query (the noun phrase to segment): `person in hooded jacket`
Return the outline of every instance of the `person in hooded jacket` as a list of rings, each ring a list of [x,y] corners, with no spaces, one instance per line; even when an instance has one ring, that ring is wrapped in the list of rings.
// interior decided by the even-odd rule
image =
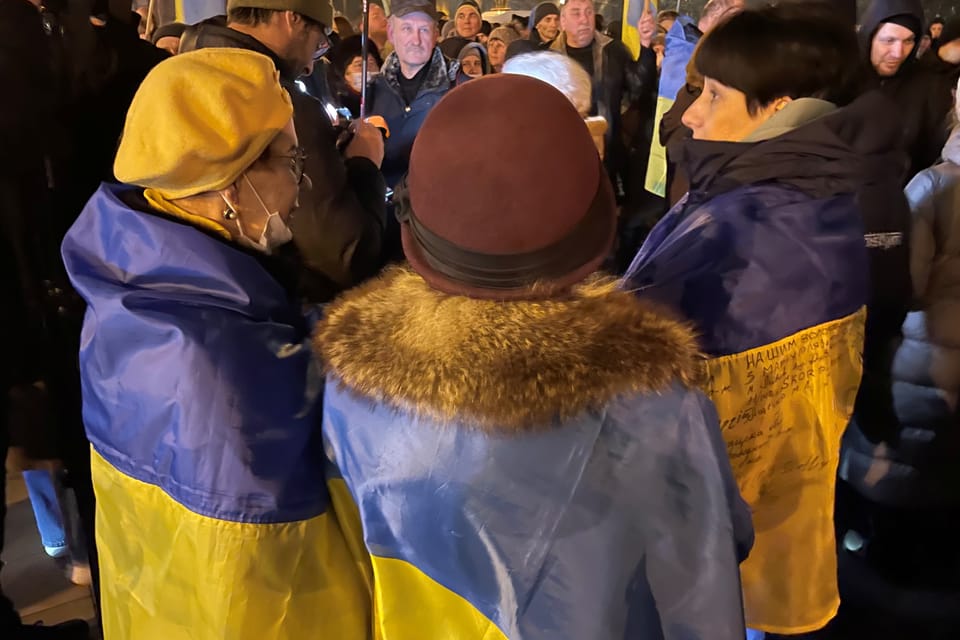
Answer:
[[[313,190],[305,195],[300,212],[291,222],[298,262],[302,262],[300,289],[303,297],[312,302],[323,302],[376,272],[383,264],[381,252],[386,223],[385,184],[379,169],[383,156],[383,141],[381,132],[371,125],[357,121],[351,123],[353,136],[341,152],[338,148],[338,132],[334,127],[321,102],[298,88],[295,82],[299,76],[311,74],[316,60],[330,47],[325,30],[333,23],[332,7],[327,3],[308,0],[229,0],[227,22],[215,18],[188,29],[181,39],[181,52],[214,47],[244,48],[269,56],[275,61],[283,83],[293,99],[297,122],[306,155],[307,171],[317,179]]]
[[[330,62],[328,77],[328,83],[339,105],[348,109],[354,119],[359,118],[362,86],[362,43],[360,34],[344,38],[327,56]],[[368,84],[372,83],[376,78],[383,63],[377,45],[371,40],[368,44]]]
[[[475,79],[487,75],[491,72],[489,63],[487,53],[483,46],[478,43],[469,43],[460,52],[458,56],[458,61],[460,64],[460,71],[457,78],[457,84],[459,85],[472,79]]]
[[[960,217],[960,126],[955,126],[941,154],[943,162],[918,174],[905,189],[914,216],[911,252],[914,304],[903,325],[903,338],[885,346],[891,353],[886,389],[890,411],[854,421],[845,435],[840,477],[845,481],[844,512],[838,511],[838,525],[844,540],[840,579],[847,584],[845,598],[867,610],[892,604],[901,624],[911,620],[917,638],[951,638],[960,635],[960,556],[953,541],[960,532],[960,432],[956,400],[960,393],[960,364],[957,285],[960,280],[957,222]],[[954,109],[960,122],[960,102]]]
[[[743,640],[744,630],[736,563],[750,545],[750,520],[734,488],[712,405],[692,385],[699,359],[691,330],[596,272],[613,244],[617,208],[603,166],[579,114],[564,95],[539,80],[507,73],[477,79],[449,93],[430,113],[415,143],[408,176],[400,192],[403,245],[410,266],[395,267],[331,304],[315,333],[315,347],[328,372],[324,406],[324,435],[336,510],[355,537],[354,561],[366,571],[376,601],[375,636],[388,640],[453,637],[462,640],[619,640],[626,638]],[[529,135],[489,137],[504,103],[512,104],[512,121]],[[464,148],[482,148],[499,162],[462,154]]]
[[[865,64],[865,89],[879,89],[895,104],[902,128],[901,147],[909,156],[901,174],[901,186],[905,184],[920,171],[929,167],[936,162],[945,143],[949,129],[947,120],[952,104],[950,80],[916,60],[917,47],[923,29],[924,15],[921,0],[873,0],[861,17],[859,34],[861,51]]]
[[[742,494],[751,507],[757,535],[754,551],[741,568],[747,625],[758,631],[789,636],[822,629],[838,612],[837,559],[833,519],[834,491],[842,434],[851,416],[860,380],[865,318],[870,289],[867,248],[857,195],[863,184],[886,180],[897,171],[896,122],[866,121],[886,100],[875,93],[841,110],[835,103],[854,93],[859,70],[855,35],[849,26],[794,5],[742,12],[719,25],[702,41],[694,62],[705,83],[702,94],[682,117],[694,136],[684,145],[681,158],[692,181],[689,193],[652,231],[624,279],[639,297],[670,305],[695,324],[705,353],[709,395],[717,407],[729,453]]]

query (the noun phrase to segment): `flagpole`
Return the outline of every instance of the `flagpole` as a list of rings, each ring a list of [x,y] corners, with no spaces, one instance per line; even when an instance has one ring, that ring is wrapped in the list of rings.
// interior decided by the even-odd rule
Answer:
[[[362,62],[361,73],[361,91],[360,112],[359,116],[361,121],[365,120],[366,116],[367,81],[368,77],[369,39],[369,0],[362,0],[362,14],[361,47]]]

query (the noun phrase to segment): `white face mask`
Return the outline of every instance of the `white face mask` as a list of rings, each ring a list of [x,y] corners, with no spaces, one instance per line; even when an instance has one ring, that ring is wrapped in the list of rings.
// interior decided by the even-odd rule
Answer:
[[[346,80],[349,86],[356,92],[361,92],[362,86],[362,72],[351,72],[346,74]],[[371,84],[379,74],[377,71],[369,70],[367,80],[368,84]]]
[[[260,195],[245,173],[244,179],[256,197],[262,208],[267,215],[267,219],[259,237],[255,240],[249,238],[244,231],[240,218],[235,218],[240,233],[237,243],[269,255],[273,249],[288,243],[293,240],[293,233],[280,216],[278,211],[270,212]]]

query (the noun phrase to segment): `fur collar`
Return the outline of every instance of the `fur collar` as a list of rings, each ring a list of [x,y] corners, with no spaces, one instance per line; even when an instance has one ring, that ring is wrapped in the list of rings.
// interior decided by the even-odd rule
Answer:
[[[433,419],[473,421],[485,429],[514,431],[549,426],[591,409],[598,410],[619,394],[661,391],[676,380],[688,385],[696,382],[701,359],[692,329],[620,288],[617,280],[597,276],[577,287],[564,299],[502,303],[443,294],[430,288],[422,278],[406,267],[396,267],[331,303],[315,334],[315,345],[329,372],[359,397]]]
[[[435,47],[430,63],[430,68],[418,92],[418,96],[430,92],[448,90],[456,80],[459,69],[459,62],[452,60],[448,60],[443,54],[439,47]],[[381,72],[387,84],[396,92],[402,95],[399,80],[399,76],[401,72],[399,59],[395,51],[388,56],[382,67]]]

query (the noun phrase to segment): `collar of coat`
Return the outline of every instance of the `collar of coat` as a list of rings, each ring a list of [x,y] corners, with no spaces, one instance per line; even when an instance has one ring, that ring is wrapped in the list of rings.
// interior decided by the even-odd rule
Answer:
[[[593,42],[592,40],[593,66],[594,70],[593,77],[594,83],[603,79],[603,49],[613,41],[613,39],[599,32],[595,32]],[[568,56],[567,47],[567,36],[566,32],[561,32],[550,47],[550,50],[557,51]]]
[[[460,65],[457,61],[446,59],[439,47],[435,47],[430,63],[430,68],[418,92],[418,96],[430,92],[448,90],[456,80]],[[386,82],[393,90],[402,95],[399,79],[401,69],[398,54],[394,52],[387,57],[381,72]]]
[[[430,288],[421,277],[405,267],[393,267],[378,278],[352,290],[330,305],[315,334],[315,348],[329,372],[358,397],[404,412],[444,422],[462,419],[489,430],[514,432],[553,425],[589,410],[600,410],[617,395],[659,391],[678,381],[688,385],[696,383],[701,359],[692,329],[619,287],[619,281],[597,275],[576,287],[564,298],[538,301],[498,302],[444,294]]]

